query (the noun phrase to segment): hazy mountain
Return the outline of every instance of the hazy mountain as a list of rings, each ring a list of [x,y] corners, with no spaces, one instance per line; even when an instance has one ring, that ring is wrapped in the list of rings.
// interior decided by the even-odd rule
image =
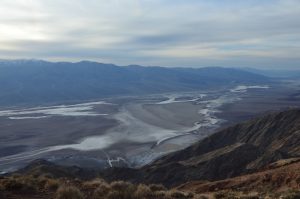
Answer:
[[[300,70],[282,69],[268,69],[270,70],[264,69],[247,68],[243,68],[243,70],[253,73],[254,73],[270,77],[275,78],[300,78]]]
[[[103,97],[123,95],[135,95],[176,91],[188,91],[198,89],[208,89],[227,85],[243,83],[260,83],[268,81],[268,78],[254,73],[237,69],[214,67],[194,69],[190,68],[172,68],[132,66],[122,67],[111,64],[106,64],[84,61],[76,63],[62,62],[55,63],[38,60],[22,60],[8,61],[2,60],[0,63],[0,105],[38,104],[43,103],[93,99]]]

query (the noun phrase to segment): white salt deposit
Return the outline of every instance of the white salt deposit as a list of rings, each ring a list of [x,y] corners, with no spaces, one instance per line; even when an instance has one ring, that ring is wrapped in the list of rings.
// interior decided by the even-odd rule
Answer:
[[[237,92],[242,93],[247,92],[248,89],[267,89],[271,88],[267,85],[265,85],[259,86],[261,85],[248,86],[244,85],[240,85],[236,87],[230,90],[230,91],[235,93]]]
[[[6,110],[0,111],[0,117],[8,117],[8,118],[13,120],[24,119],[39,119],[52,116],[97,116],[106,115],[108,114],[104,114],[98,113],[93,110],[95,105],[99,105],[101,104],[106,105],[111,104],[103,101],[98,101],[100,102],[93,102],[85,103],[70,105],[64,105],[56,106],[42,107],[30,108],[26,109]]]

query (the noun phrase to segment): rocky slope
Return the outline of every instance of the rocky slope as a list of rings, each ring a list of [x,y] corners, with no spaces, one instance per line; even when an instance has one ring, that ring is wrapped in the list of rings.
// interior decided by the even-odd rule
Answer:
[[[276,166],[273,164],[269,167],[261,171],[255,173],[217,181],[191,181],[186,183],[179,186],[178,189],[188,191],[195,193],[202,193],[215,192],[221,190],[238,190],[244,192],[257,192],[261,193],[274,192],[282,192],[291,189],[299,189],[300,185],[300,158],[292,158],[278,161]]]
[[[174,185],[179,184],[193,180],[217,180],[224,179],[261,170],[268,165],[281,159],[291,158],[300,156],[300,110],[290,110],[283,112],[270,114],[263,117],[232,126],[217,133],[184,150],[168,155],[143,168],[144,178],[152,182],[162,182],[169,185]]]

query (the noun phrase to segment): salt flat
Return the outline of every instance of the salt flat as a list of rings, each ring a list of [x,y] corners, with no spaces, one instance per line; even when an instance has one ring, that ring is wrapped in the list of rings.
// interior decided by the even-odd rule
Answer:
[[[266,85],[239,85],[238,87],[208,92],[201,91],[185,93],[172,93],[148,96],[142,96],[107,99],[93,102],[86,102],[77,104],[59,105],[4,110],[0,110],[0,126],[2,130],[0,136],[0,171],[4,172],[20,167],[37,158],[44,158],[60,164],[93,167],[109,167],[115,165],[123,165],[135,167],[142,166],[165,154],[184,148],[211,134],[220,128],[238,120],[236,115],[246,118],[267,111],[269,106],[261,107],[254,111],[252,107],[264,104],[275,96],[277,98],[288,93],[294,93],[293,89],[282,91],[282,89]],[[274,101],[274,103],[284,106],[289,99]],[[243,113],[237,109],[238,105],[243,108]],[[290,104],[298,105],[298,103],[290,100]],[[248,106],[243,105],[246,101]]]

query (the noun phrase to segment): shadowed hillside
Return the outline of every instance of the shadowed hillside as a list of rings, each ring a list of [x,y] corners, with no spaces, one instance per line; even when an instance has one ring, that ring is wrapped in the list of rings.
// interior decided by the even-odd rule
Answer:
[[[154,182],[159,181],[171,185],[178,184],[197,179],[206,180],[215,180],[224,179],[260,170],[270,163],[283,159],[296,157],[300,157],[300,110],[292,110],[268,115],[263,117],[232,126],[217,133],[184,150],[168,155],[147,166],[142,169],[145,173],[145,178],[150,181]]]

